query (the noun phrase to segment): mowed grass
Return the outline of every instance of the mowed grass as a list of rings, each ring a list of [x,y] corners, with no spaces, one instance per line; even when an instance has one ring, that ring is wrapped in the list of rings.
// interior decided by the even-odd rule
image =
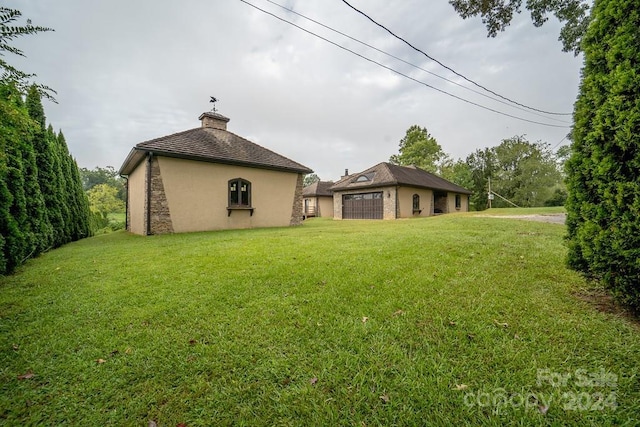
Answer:
[[[422,219],[391,221],[353,221],[309,220],[300,228],[262,229],[141,237],[119,232],[75,242],[31,261],[13,276],[0,279],[0,421],[7,425],[148,425],[153,421],[159,426],[276,425],[638,425],[640,393],[640,329],[625,317],[600,311],[576,295],[589,286],[578,275],[564,267],[563,225],[460,215],[446,215]]]

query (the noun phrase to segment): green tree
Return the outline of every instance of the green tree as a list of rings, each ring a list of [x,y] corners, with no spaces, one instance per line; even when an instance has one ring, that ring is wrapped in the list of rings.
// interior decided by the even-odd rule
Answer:
[[[51,146],[54,151],[54,168],[56,175],[56,196],[60,205],[60,211],[62,215],[62,227],[59,234],[60,241],[58,246],[63,245],[72,241],[75,213],[73,209],[73,201],[70,192],[72,191],[70,177],[70,172],[68,162],[69,152],[65,140],[53,131],[53,126],[49,125],[47,132],[49,136]]]
[[[399,154],[390,156],[389,162],[399,165],[414,165],[432,173],[437,173],[439,163],[446,155],[434,137],[429,134],[426,128],[413,125],[407,130],[405,135],[401,140],[399,146]]]
[[[126,193],[124,185],[124,180],[119,176],[117,171],[111,166],[107,166],[104,168],[98,166],[91,170],[84,168],[80,168],[80,174],[84,191],[87,191],[99,184],[107,184],[118,189],[118,198],[124,202],[126,199]],[[308,174],[305,178],[305,186],[307,181]]]
[[[22,100],[14,86],[2,84],[0,88],[0,136],[1,152],[0,165],[0,232],[2,236],[3,251],[0,263],[3,267],[2,274],[13,271],[22,261],[28,253],[28,221],[24,186],[23,165],[21,148],[24,129],[21,111],[20,107]]]
[[[64,228],[64,220],[62,216],[61,194],[56,166],[57,150],[55,150],[53,128],[46,129],[46,119],[39,91],[33,85],[27,92],[26,102],[27,112],[36,125],[33,131],[32,142],[35,153],[38,173],[38,182],[43,198],[49,225],[48,235],[46,239],[46,247],[57,247],[63,243],[61,232]]]
[[[440,163],[438,172],[440,176],[456,184],[468,189],[472,188],[474,184],[473,180],[472,171],[469,165],[464,160],[460,159],[454,161],[447,156],[446,160]]]
[[[30,82],[31,78],[35,77],[35,74],[29,74],[15,68],[4,59],[5,55],[8,53],[20,56],[25,56],[23,51],[10,44],[13,40],[26,35],[32,35],[42,32],[53,31],[53,29],[39,26],[33,26],[28,19],[25,25],[17,25],[17,20],[22,16],[21,11],[0,6],[0,83],[6,84],[11,83],[15,85],[21,93],[27,93],[29,87],[35,87],[41,96],[45,97],[55,102],[54,98],[51,94],[56,92],[47,86],[40,84],[35,84]]]
[[[98,184],[88,191],[87,194],[90,205],[92,211],[100,213],[105,221],[109,213],[119,213],[124,212],[125,206],[123,202],[117,197],[117,189],[107,184]]]
[[[88,221],[89,212],[85,210],[86,206],[81,197],[81,183],[80,178],[75,161],[69,153],[65,138],[61,130],[57,136],[57,142],[63,175],[65,203],[69,210],[69,219],[67,223],[68,227],[66,229],[67,236],[70,241],[74,241],[87,236],[86,229],[86,225]]]
[[[566,162],[569,158],[571,154],[571,146],[569,145],[566,145],[559,147],[556,152],[555,156],[558,162],[561,171],[564,171]]]
[[[58,144],[58,138],[51,124],[49,124],[46,131],[46,135],[45,139],[50,161],[51,178],[50,193],[44,193],[49,199],[47,205],[49,211],[54,213],[55,217],[51,216],[51,222],[54,229],[54,247],[58,247],[70,241],[69,236],[69,227],[68,223],[71,219],[71,216],[65,195],[66,187],[65,179]]]
[[[560,33],[559,39],[563,45],[563,51],[572,51],[577,55],[580,51],[581,40],[587,29],[589,22],[589,7],[592,1],[586,0],[527,0],[525,6],[530,12],[534,26],[541,27],[548,19],[548,15],[552,14],[564,25]],[[488,31],[488,36],[495,37],[499,31],[504,31],[511,21],[515,13],[521,13],[522,0],[449,0],[449,2],[463,19],[480,15]]]
[[[493,148],[485,148],[483,149],[478,149],[466,158],[466,163],[470,171],[472,185],[465,187],[474,192],[470,197],[471,210],[485,210],[488,206],[488,181],[494,175],[497,170],[497,159]]]
[[[309,174],[305,175],[303,183],[303,186],[306,187],[312,184],[321,180],[319,176],[314,173]]]
[[[469,183],[466,187],[474,192],[470,200],[474,209],[481,210],[488,207],[488,200],[489,180],[491,180],[491,190],[521,207],[544,206],[547,200],[557,196],[553,191],[562,184],[562,177],[554,154],[546,143],[531,143],[521,136],[515,136],[501,142],[498,146],[475,151],[467,157],[466,164],[469,169]],[[492,203],[492,207],[505,207],[510,205],[498,198]]]
[[[91,236],[93,233],[91,222],[92,213],[91,212],[87,195],[83,189],[80,171],[76,161],[70,155],[72,170],[72,178],[75,203],[77,207],[78,215],[76,219],[76,225],[74,232],[73,240],[77,240],[82,238]]]
[[[26,107],[18,90],[12,85],[2,87],[3,99],[14,98],[12,114],[5,114],[5,118],[11,117],[10,129],[5,131],[15,133],[12,143],[15,149],[20,152],[22,166],[21,171],[21,179],[23,187],[19,191],[24,192],[26,215],[26,222],[20,226],[25,236],[28,256],[36,256],[48,247],[52,233],[38,179],[38,171],[33,141],[38,126],[30,118]]]
[[[567,235],[569,251],[568,260],[570,266],[586,275],[600,279],[619,299],[640,311],[640,213],[640,60],[640,0],[603,0],[596,1],[592,12],[591,23],[583,41],[584,63],[579,94],[575,106],[571,156],[567,162]]]
[[[492,189],[519,206],[526,207],[543,206],[545,201],[552,196],[552,187],[562,180],[553,154],[548,145],[541,143],[530,143],[522,136],[515,136],[505,140],[495,148],[495,153],[498,167],[492,183]]]

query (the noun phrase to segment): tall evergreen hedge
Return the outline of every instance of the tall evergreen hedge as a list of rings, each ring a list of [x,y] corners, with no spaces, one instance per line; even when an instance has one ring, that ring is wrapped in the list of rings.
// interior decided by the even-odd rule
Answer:
[[[584,64],[579,95],[575,105],[572,153],[567,163],[567,184],[569,195],[566,205],[568,233],[567,237],[569,250],[568,261],[571,267],[601,281],[623,302],[640,311],[640,0],[595,0],[591,23],[583,40]]]
[[[30,89],[25,100],[14,84],[0,82],[0,274],[10,273],[26,260],[44,251],[90,235],[90,211],[86,194],[82,190],[82,185],[77,165],[69,153],[64,137],[61,132],[56,134],[51,126],[45,129],[46,121],[39,93],[35,86]]]
[[[10,271],[21,264],[28,251],[29,244],[28,239],[26,199],[22,152],[25,147],[23,140],[28,133],[28,127],[29,119],[22,107],[22,99],[14,86],[2,86],[0,90],[0,146],[2,153],[0,160],[0,217],[0,232],[3,238],[2,259],[1,263],[6,271]]]

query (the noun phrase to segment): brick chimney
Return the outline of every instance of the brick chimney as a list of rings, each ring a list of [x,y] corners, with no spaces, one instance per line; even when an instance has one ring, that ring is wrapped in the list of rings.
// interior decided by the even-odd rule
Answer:
[[[205,112],[200,115],[199,120],[201,120],[202,126],[204,128],[210,128],[223,130],[227,130],[227,123],[230,119],[216,112]]]

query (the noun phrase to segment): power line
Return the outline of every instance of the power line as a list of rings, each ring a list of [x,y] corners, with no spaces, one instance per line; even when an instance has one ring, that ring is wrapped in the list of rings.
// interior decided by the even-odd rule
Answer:
[[[401,58],[362,41],[345,33],[335,29],[318,21],[304,15],[292,9],[277,3],[271,0],[264,0],[278,7],[303,18],[320,26],[376,51],[401,62],[412,67],[434,76],[476,94],[516,109],[522,111],[550,120],[556,121],[560,123],[571,124],[570,122],[542,115],[514,105],[505,101],[493,97],[482,92],[468,87],[416,65]]]
[[[374,60],[354,51],[328,39],[302,27],[275,14],[265,10],[245,0],[238,0],[251,7],[299,29],[322,40],[348,52],[385,69],[415,82],[424,86],[432,89],[451,97],[483,109],[508,117],[523,121],[548,127],[563,128],[569,128],[570,126],[550,124],[527,119],[497,110],[455,95],[412,77]]]
[[[552,151],[556,149],[564,140],[568,138],[568,135],[565,135],[559,142],[555,144],[553,148],[551,149]]]
[[[563,113],[551,112],[531,107],[513,100],[509,98],[499,94],[472,80],[454,70],[415,46],[403,38],[397,35],[389,29],[376,21],[368,15],[350,4],[346,0],[342,0],[345,4],[358,13],[365,17],[373,23],[386,31],[394,37],[406,44],[410,47],[438,64],[458,76],[470,83],[496,96],[512,103],[534,111],[552,115],[564,115],[568,116],[573,113]]]

